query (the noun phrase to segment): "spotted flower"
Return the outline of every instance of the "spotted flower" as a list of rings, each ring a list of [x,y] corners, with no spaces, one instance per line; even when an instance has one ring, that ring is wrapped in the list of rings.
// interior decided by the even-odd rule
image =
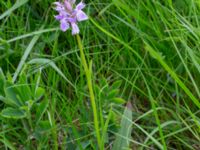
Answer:
[[[78,26],[77,23],[88,19],[88,17],[82,10],[85,6],[85,5],[82,1],[77,5],[75,7],[75,1],[77,0],[65,0],[62,2],[54,2],[55,6],[56,5],[54,9],[58,12],[58,15],[55,16],[55,19],[59,21],[60,21],[60,29],[64,32],[70,28],[71,26],[72,30],[72,35],[78,34],[80,31]]]

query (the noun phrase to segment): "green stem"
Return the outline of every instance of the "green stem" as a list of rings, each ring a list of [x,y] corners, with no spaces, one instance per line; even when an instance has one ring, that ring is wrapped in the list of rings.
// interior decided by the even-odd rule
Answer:
[[[98,118],[96,105],[95,98],[93,90],[91,75],[91,71],[89,69],[85,56],[83,49],[83,47],[80,36],[79,35],[75,36],[77,37],[78,46],[80,50],[81,62],[83,66],[87,80],[88,90],[89,88],[90,99],[93,111],[94,123],[94,127],[96,131],[96,135],[99,148],[100,150],[101,148],[101,140],[100,136],[99,123]]]
[[[55,114],[56,102],[56,100],[53,96],[52,98],[52,102],[50,116],[51,114],[52,126],[52,135],[54,143],[54,150],[58,150],[58,141],[57,137],[58,137],[57,133],[57,129],[56,122],[54,114]]]

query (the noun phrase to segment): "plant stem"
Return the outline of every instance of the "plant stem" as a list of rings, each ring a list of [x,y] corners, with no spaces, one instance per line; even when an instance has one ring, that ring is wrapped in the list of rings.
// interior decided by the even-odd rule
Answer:
[[[56,98],[52,97],[52,102],[50,116],[51,114],[52,126],[52,135],[54,143],[54,150],[58,150],[58,140],[57,129],[55,117],[54,113],[55,115],[56,102]]]
[[[97,140],[99,148],[100,150],[101,148],[101,140],[100,136],[99,123],[98,118],[96,105],[95,98],[93,90],[92,81],[91,75],[91,71],[89,69],[85,56],[83,49],[83,47],[80,36],[79,35],[75,36],[77,37],[78,46],[80,50],[81,62],[84,69],[87,80],[88,90],[89,88],[90,99],[93,111],[94,122],[94,126],[96,133]]]

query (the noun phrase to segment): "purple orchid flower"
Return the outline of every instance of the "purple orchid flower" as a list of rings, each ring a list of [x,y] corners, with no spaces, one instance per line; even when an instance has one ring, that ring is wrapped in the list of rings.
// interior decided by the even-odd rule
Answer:
[[[59,21],[60,21],[60,29],[64,32],[70,28],[71,26],[72,30],[72,35],[78,34],[80,31],[78,26],[77,23],[88,19],[88,17],[82,10],[85,6],[85,4],[81,1],[78,5],[74,7],[75,3],[76,0],[64,0],[62,4],[62,2],[55,2],[53,3],[57,6],[54,8],[58,13],[59,14],[55,16],[55,19]]]

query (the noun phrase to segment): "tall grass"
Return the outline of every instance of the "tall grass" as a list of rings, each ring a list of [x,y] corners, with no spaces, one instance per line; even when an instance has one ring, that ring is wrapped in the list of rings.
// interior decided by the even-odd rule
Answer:
[[[149,1],[127,0],[87,0],[86,12],[90,15],[90,20],[80,24],[82,42],[87,62],[91,59],[92,63],[91,68],[93,72],[92,81],[99,122],[99,131],[101,136],[100,149],[115,149],[121,145],[126,149],[187,149],[196,150],[200,149],[200,88],[200,54],[200,4],[198,0],[153,0]],[[80,64],[79,49],[75,37],[71,36],[70,31],[64,33],[59,30],[59,26],[53,17],[55,13],[52,7],[53,0],[38,0],[32,1],[20,0],[16,1],[9,0],[0,2],[0,113],[0,149],[98,149],[98,143],[94,126],[92,108],[86,78]]]

